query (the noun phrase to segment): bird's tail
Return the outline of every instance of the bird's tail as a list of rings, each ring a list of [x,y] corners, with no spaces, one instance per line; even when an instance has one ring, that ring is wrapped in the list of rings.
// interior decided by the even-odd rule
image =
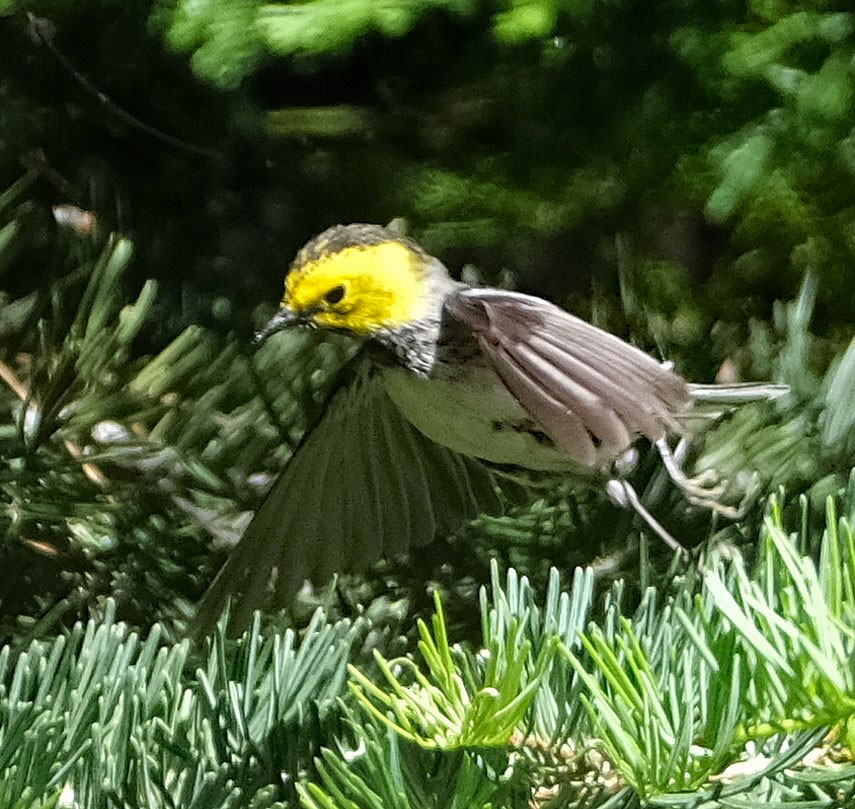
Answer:
[[[748,383],[718,384],[688,384],[691,397],[695,402],[725,405],[737,405],[760,401],[772,401],[787,395],[791,391],[787,384],[746,382]]]
[[[655,443],[669,478],[690,502],[712,510],[731,519],[739,519],[753,500],[758,490],[756,473],[743,489],[740,503],[733,505],[721,501],[728,485],[714,470],[708,469],[693,477],[687,476],[682,467],[689,445],[689,436],[693,431],[687,426],[687,432],[672,451],[665,435]],[[791,391],[788,385],[771,383],[737,383],[733,384],[688,384],[691,400],[700,407],[687,410],[678,417],[681,422],[701,421],[714,422],[734,407],[754,402],[773,401],[785,396]],[[651,529],[671,548],[685,552],[680,545],[647,510],[630,484],[621,477],[608,482],[607,490],[612,499],[625,507],[632,508]]]
[[[691,502],[709,508],[730,518],[739,518],[754,492],[754,488],[746,492],[742,503],[736,507],[722,503],[721,499],[727,488],[727,482],[720,479],[715,470],[709,469],[694,477],[687,476],[682,467],[689,444],[690,436],[705,424],[713,423],[736,407],[751,403],[776,401],[790,393],[790,387],[784,384],[751,382],[728,384],[688,384],[692,401],[696,406],[680,414],[679,419],[687,430],[673,451],[666,437],[659,439],[656,444],[670,478]]]

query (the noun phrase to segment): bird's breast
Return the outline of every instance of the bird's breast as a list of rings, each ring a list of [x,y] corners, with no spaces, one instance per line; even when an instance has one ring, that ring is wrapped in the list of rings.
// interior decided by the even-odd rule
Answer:
[[[382,372],[387,393],[406,419],[429,439],[456,452],[492,463],[512,465],[535,470],[550,471],[564,470],[575,466],[535,424],[514,397],[510,394],[492,369],[477,357],[472,357],[463,363],[438,368],[428,377],[418,376],[402,368],[385,368]]]

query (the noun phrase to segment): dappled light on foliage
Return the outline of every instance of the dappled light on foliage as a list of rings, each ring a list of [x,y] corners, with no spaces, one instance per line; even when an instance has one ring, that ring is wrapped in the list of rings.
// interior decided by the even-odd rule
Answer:
[[[362,808],[787,807],[855,806],[855,477],[855,14],[842,2],[644,3],[573,0],[279,0],[32,3],[0,1],[0,626],[0,808],[117,806]],[[300,244],[336,222],[393,223],[466,281],[541,295],[669,363],[690,382],[766,381],[790,386],[788,395],[740,407],[698,408],[687,421],[686,471],[717,476],[735,520],[693,505],[675,490],[654,448],[642,441],[629,478],[647,509],[687,551],[676,556],[595,480],[502,471],[504,514],[484,514],[429,545],[298,593],[287,610],[254,614],[249,631],[187,637],[195,606],[303,437],[324,412],[341,370],[359,349],[345,335],[306,330],[251,342],[281,300],[283,276]]]

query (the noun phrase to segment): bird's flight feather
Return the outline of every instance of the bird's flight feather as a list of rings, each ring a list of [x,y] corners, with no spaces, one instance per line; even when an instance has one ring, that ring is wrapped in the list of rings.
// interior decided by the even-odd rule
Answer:
[[[315,428],[308,433],[280,475],[198,607],[195,631],[204,633],[217,618],[228,595],[233,598],[232,627],[246,626],[253,610],[262,604],[273,580],[273,601],[281,605],[289,602],[306,579],[322,584],[336,572],[359,572],[383,556],[393,555],[432,541],[438,527],[451,530],[482,513],[500,512],[501,503],[490,472],[478,462],[458,455],[430,441],[409,424],[391,402],[369,360],[358,358],[351,379],[341,384]]]
[[[509,291],[471,288],[460,291],[448,297],[445,306],[449,315],[469,327],[500,378],[541,429],[575,461],[591,468],[614,458],[629,447],[638,435],[645,435],[653,442],[679,427],[676,417],[691,401],[685,381],[662,364],[618,338],[542,300]]]

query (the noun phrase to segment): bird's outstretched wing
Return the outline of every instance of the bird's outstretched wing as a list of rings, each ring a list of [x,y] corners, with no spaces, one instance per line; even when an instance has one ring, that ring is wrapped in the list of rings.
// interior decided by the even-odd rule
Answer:
[[[445,306],[447,314],[470,329],[503,382],[542,430],[578,464],[593,468],[602,467],[620,456],[640,434],[656,442],[669,431],[680,429],[675,416],[687,407],[691,398],[685,380],[665,366],[624,341],[554,306],[523,294],[500,290],[471,288],[450,295]]]
[[[479,463],[436,445],[411,426],[392,403],[368,360],[356,358],[316,426],[307,433],[198,606],[195,632],[208,630],[218,618],[227,599],[232,598],[232,627],[245,626],[251,613],[272,594],[274,604],[285,605],[307,579],[322,584],[336,572],[362,572],[382,555],[393,555],[432,541],[437,530],[451,531],[480,513],[500,511],[500,501],[490,472]]]

